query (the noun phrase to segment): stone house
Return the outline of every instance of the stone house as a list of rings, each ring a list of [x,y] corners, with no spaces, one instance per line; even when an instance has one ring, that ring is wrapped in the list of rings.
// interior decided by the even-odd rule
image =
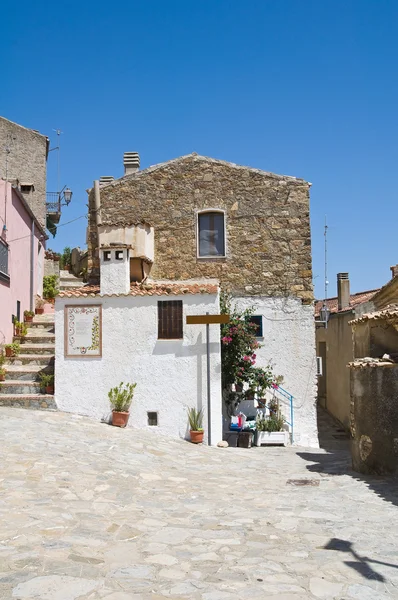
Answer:
[[[397,472],[398,466],[398,304],[393,304],[380,310],[367,313],[351,321],[355,359],[350,364],[351,423],[353,468],[359,472],[381,474]],[[380,289],[378,301],[387,292],[384,285],[383,293]]]
[[[89,193],[88,258],[89,283],[96,286],[112,284],[106,273],[106,261],[111,260],[115,246],[129,247],[129,277],[132,286],[144,282],[218,280],[222,290],[228,290],[240,307],[255,306],[259,341],[264,344],[257,356],[257,364],[264,367],[272,360],[275,374],[284,376],[284,385],[294,396],[295,422],[295,444],[317,446],[316,407],[316,366],[309,210],[309,183],[301,179],[278,175],[198,155],[194,153],[139,171],[139,155],[127,152],[124,157],[125,175],[119,179],[102,177]]]
[[[11,342],[13,333],[12,318],[23,320],[23,310],[35,310],[35,296],[42,294],[44,254],[47,237],[45,229],[46,205],[46,162],[48,150],[48,139],[41,134],[0,117],[0,144],[2,155],[0,163],[0,321],[0,344]]]
[[[383,309],[392,304],[398,303],[398,266],[390,267],[393,278],[381,288],[350,294],[350,281],[347,273],[338,273],[337,278],[338,296],[316,302],[315,307],[316,331],[316,346],[318,359],[321,365],[321,371],[318,377],[318,402],[339,421],[349,431],[351,422],[350,371],[346,366],[358,357],[364,356],[353,341],[353,337],[350,322],[359,319],[362,315]],[[320,312],[325,302],[330,312],[327,328],[320,322],[321,318]]]
[[[0,147],[3,155],[0,164],[0,178],[12,182],[24,196],[27,203],[42,227],[46,226],[46,166],[49,148],[49,139],[35,130],[29,129],[4,118],[0,116]]]
[[[378,290],[369,290],[350,295],[350,284],[348,273],[338,273],[337,278],[338,296],[326,299],[326,305],[330,313],[326,329],[320,321],[320,312],[325,301],[317,301],[315,305],[316,333],[316,348],[318,360],[321,366],[318,376],[318,403],[332,415],[349,431],[350,425],[350,375],[347,364],[354,359],[354,349],[352,341],[352,334],[349,322],[362,314],[373,306],[369,303]]]

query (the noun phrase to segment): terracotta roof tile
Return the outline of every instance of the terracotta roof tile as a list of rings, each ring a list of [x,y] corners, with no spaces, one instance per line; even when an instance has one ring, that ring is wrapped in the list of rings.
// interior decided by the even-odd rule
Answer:
[[[195,283],[176,282],[164,283],[149,282],[141,284],[132,282],[129,294],[105,294],[102,296],[124,296],[128,295],[137,296],[160,296],[202,294],[217,294],[218,290],[218,285],[214,283],[199,282]],[[87,285],[83,287],[61,291],[57,297],[64,298],[93,297],[100,295],[100,286],[97,285],[93,286]]]
[[[355,324],[371,320],[383,319],[384,320],[396,322],[398,321],[398,304],[392,304],[381,310],[363,314],[362,316],[357,319],[350,321],[349,324]]]
[[[331,314],[345,312],[351,310],[357,306],[361,304],[370,300],[380,289],[375,289],[354,294],[350,295],[350,306],[340,310],[338,308],[338,298],[336,297],[326,299],[326,303],[329,309]],[[315,317],[319,317],[320,311],[324,303],[323,299],[315,302]]]

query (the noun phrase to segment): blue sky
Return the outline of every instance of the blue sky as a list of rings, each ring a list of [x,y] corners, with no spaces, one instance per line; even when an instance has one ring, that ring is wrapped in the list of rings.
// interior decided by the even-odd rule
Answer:
[[[6,1],[3,7],[3,25],[0,46],[2,61],[0,114],[25,126],[41,130],[56,145],[54,128],[61,128],[61,181],[74,191],[72,203],[63,213],[61,224],[86,213],[87,190],[100,175],[121,176],[123,151],[139,151],[143,168],[193,151],[274,172],[305,178],[312,182],[311,201],[314,281],[318,298],[323,296],[323,226],[326,213],[329,226],[329,295],[335,295],[336,272],[349,271],[352,292],[382,286],[390,277],[389,266],[398,262],[396,243],[397,204],[398,2],[391,0],[252,0],[243,3],[236,0],[147,0],[143,2],[63,1]],[[48,243],[55,250],[85,244],[85,218],[60,228],[56,238]],[[52,152],[48,164],[48,190],[56,190],[56,152]]]

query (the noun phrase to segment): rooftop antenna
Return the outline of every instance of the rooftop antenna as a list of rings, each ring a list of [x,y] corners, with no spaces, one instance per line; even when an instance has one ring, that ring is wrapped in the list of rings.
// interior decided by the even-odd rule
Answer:
[[[325,293],[324,298],[325,302],[328,296],[328,286],[329,282],[327,276],[327,235],[328,229],[327,220],[327,216],[325,215],[324,236],[324,260],[325,264],[324,265],[324,287]]]
[[[61,188],[60,187],[60,135],[64,133],[59,129],[54,129],[52,130],[56,132],[57,138],[57,146],[53,148],[50,149],[50,151],[57,150],[57,191],[59,192]]]
[[[323,305],[320,311],[320,322],[324,324],[326,330],[330,314],[330,310],[327,304],[328,290],[328,286],[329,282],[327,276],[327,235],[328,231],[327,218],[325,214],[324,235],[324,296]]]

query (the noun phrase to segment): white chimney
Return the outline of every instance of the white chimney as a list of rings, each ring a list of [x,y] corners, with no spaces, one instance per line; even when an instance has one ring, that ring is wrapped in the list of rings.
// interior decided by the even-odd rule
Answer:
[[[129,247],[125,244],[111,244],[109,245],[102,245],[99,250],[100,254],[100,294],[127,294],[130,290],[130,260]]]
[[[112,176],[101,176],[99,180],[99,185],[101,186],[106,185],[113,182],[115,178]]]
[[[337,281],[338,303],[338,310],[348,309],[350,305],[350,290],[349,273],[337,273]]]
[[[136,152],[125,152],[124,155],[124,168],[125,172],[124,174],[126,175],[134,173],[138,171],[140,166],[140,161],[139,154]]]

